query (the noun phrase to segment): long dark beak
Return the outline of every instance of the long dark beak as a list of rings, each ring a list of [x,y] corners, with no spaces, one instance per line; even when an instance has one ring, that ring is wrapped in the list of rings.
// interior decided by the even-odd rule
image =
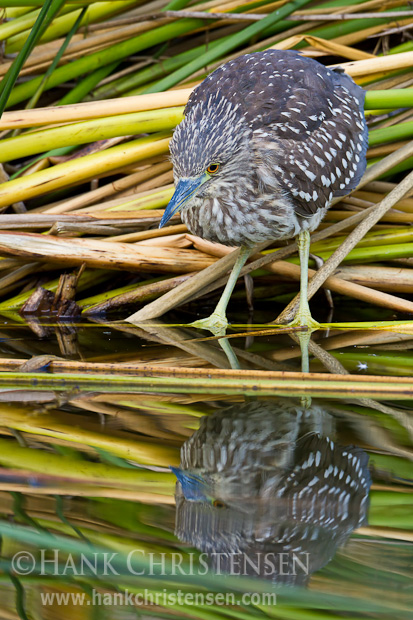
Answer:
[[[166,208],[163,216],[159,225],[159,228],[163,227],[180,208],[196,193],[199,188],[209,177],[205,174],[204,174],[196,178],[188,178],[179,180],[172,198]]]

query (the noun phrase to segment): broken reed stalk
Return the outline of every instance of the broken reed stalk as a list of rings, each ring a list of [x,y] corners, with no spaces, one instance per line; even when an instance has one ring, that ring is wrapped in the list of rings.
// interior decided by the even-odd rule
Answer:
[[[308,284],[308,300],[312,297],[335,270],[345,257],[375,224],[380,220],[382,216],[410,191],[413,187],[413,170],[405,177],[401,183],[384,198],[375,208],[373,212],[369,213],[357,227],[350,233],[346,239],[328,259],[324,264],[311,278]],[[299,293],[277,318],[275,322],[283,324],[291,320],[297,311],[299,303]]]
[[[225,284],[225,280],[217,281],[232,268],[235,263],[239,250],[234,250],[210,267],[164,295],[150,303],[126,319],[128,321],[135,324],[150,319],[160,317],[168,311],[198,296],[208,293]],[[410,156],[413,152],[413,140],[379,162],[371,166],[364,175],[358,187],[362,187],[376,179],[385,172]],[[364,211],[359,212],[346,219],[336,223],[312,235],[312,242],[320,241],[362,221],[368,215],[374,212],[378,206],[374,205]],[[241,272],[240,277],[255,270],[274,262],[291,256],[297,249],[297,244],[295,242],[277,251],[274,255],[268,254],[247,264]],[[340,199],[336,198],[333,203],[337,203]]]

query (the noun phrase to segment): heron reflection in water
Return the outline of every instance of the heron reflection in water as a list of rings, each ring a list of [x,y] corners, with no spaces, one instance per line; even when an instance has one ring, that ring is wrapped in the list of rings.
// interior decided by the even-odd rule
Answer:
[[[180,540],[192,545],[208,555],[210,567],[216,572],[260,576],[282,584],[305,585],[310,575],[328,563],[338,548],[346,542],[352,531],[366,522],[369,490],[371,482],[368,467],[368,455],[360,448],[340,446],[331,439],[334,434],[334,420],[322,407],[314,405],[306,409],[289,401],[257,401],[234,405],[202,419],[200,427],[182,446],[180,468],[172,468],[178,480],[176,487],[176,534]]]

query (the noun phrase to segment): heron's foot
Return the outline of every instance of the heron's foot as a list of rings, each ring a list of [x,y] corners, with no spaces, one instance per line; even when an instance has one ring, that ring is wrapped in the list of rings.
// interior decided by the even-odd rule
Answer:
[[[221,314],[214,311],[210,316],[204,319],[197,320],[191,323],[190,326],[195,328],[208,330],[212,332],[215,336],[224,336],[229,323],[226,318],[225,314]]]
[[[309,308],[304,310],[299,308],[298,312],[292,321],[287,325],[290,327],[302,327],[306,326],[310,332],[317,330],[321,327],[319,323],[312,318]]]

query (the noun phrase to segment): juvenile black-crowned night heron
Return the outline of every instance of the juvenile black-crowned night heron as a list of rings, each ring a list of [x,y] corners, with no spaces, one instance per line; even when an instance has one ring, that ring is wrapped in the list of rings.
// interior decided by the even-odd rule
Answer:
[[[162,226],[180,209],[183,221],[192,233],[209,240],[231,246],[240,246],[240,253],[219,303],[211,316],[192,325],[223,333],[227,326],[226,307],[241,269],[256,244],[270,240],[289,239],[297,235],[301,267],[301,302],[293,325],[305,325],[313,329],[319,326],[311,317],[307,299],[308,261],[310,232],[317,228],[334,197],[345,195],[357,186],[366,166],[367,130],[364,115],[364,91],[340,70],[330,70],[314,60],[290,51],[269,50],[242,56],[223,65],[206,78],[192,93],[186,106],[184,120],[177,126],[170,144],[176,188],[159,226]]]
[[[180,468],[172,468],[178,479],[176,490],[176,533],[180,539],[208,554],[213,569],[225,572],[236,570],[241,574],[259,575],[278,582],[304,585],[311,573],[324,566],[355,529],[365,523],[368,509],[368,495],[371,482],[368,466],[368,455],[359,448],[341,446],[330,438],[334,433],[334,418],[323,408],[316,405],[308,409],[283,400],[277,401],[260,401],[237,404],[202,419],[200,427],[182,446]],[[308,558],[308,571],[298,569],[293,571],[293,553],[302,561]],[[284,568],[279,564],[282,557],[289,560]]]

